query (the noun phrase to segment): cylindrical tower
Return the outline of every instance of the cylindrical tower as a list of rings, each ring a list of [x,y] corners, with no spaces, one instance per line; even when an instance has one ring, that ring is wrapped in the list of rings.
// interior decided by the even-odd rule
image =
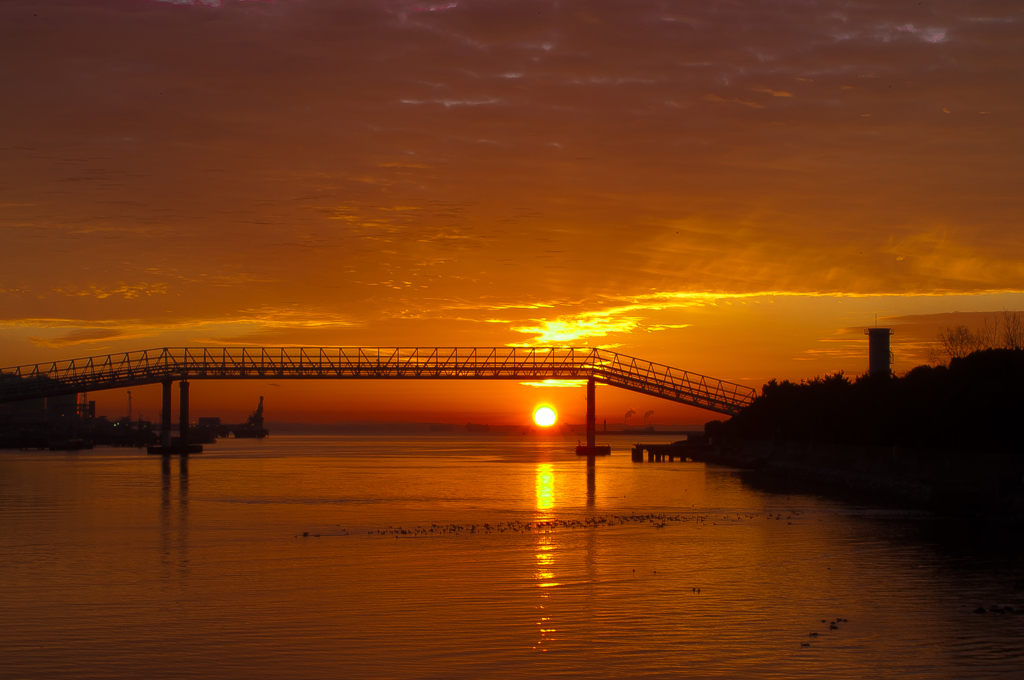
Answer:
[[[869,364],[868,375],[873,376],[890,375],[893,358],[890,347],[890,337],[893,333],[892,329],[875,327],[864,330],[869,339]]]

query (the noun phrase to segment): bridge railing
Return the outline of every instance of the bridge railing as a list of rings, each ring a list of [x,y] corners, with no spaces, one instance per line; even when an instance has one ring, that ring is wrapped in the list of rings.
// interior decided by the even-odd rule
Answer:
[[[248,379],[261,378],[310,379],[580,379],[592,377],[607,384],[724,413],[733,413],[752,401],[756,394],[751,388],[605,350],[587,348],[475,347],[281,347],[275,348],[255,347],[187,348],[152,349],[0,369],[0,402],[139,385],[173,379]]]
[[[115,387],[125,384],[132,385],[150,382],[168,369],[167,349],[154,350],[150,349],[131,352],[43,363],[0,369],[0,401],[9,401],[59,395],[96,389],[105,389],[104,385]]]
[[[205,378],[225,377],[404,378],[489,377],[495,378],[534,377],[540,372],[558,377],[562,374],[575,376],[592,365],[593,350],[573,348],[548,348],[384,347],[374,348],[352,347],[318,348],[284,347],[279,348],[176,348],[167,350],[160,368],[170,373]]]
[[[599,367],[595,369],[595,374],[611,385],[724,413],[734,413],[752,402],[757,392],[749,387],[621,354],[596,349]]]

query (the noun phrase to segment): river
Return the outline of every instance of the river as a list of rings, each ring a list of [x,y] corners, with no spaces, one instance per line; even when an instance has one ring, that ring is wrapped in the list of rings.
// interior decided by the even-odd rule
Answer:
[[[632,463],[625,440],[591,466],[571,453],[576,439],[451,434],[419,437],[273,436],[264,440],[222,440],[182,462],[111,448],[76,453],[0,451],[0,678],[525,678],[529,677],[972,678],[1024,676],[1024,591],[1014,588],[1024,576],[1019,537],[982,535],[982,527],[859,499],[834,500],[808,493],[775,494],[751,484],[743,472],[696,463]],[[978,607],[1013,607],[1020,613],[974,612]]]

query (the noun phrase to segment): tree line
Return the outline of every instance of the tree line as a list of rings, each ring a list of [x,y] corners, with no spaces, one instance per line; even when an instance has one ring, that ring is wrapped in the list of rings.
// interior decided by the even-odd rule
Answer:
[[[1021,312],[1004,310],[1001,318],[984,316],[982,322],[975,330],[963,324],[940,327],[937,338],[937,346],[933,352],[932,363],[947,363],[952,359],[965,357],[974,352],[990,349],[1004,349],[1019,350],[1024,349],[1024,316]]]
[[[798,382],[770,380],[753,403],[726,422],[712,421],[705,426],[708,435],[729,435],[748,439],[910,447],[919,449],[1024,454],[1024,438],[1020,424],[1024,406],[1024,349],[1018,345],[1010,348],[977,349],[962,356],[952,355],[948,365],[921,365],[900,376],[862,376],[852,379],[840,372]]]

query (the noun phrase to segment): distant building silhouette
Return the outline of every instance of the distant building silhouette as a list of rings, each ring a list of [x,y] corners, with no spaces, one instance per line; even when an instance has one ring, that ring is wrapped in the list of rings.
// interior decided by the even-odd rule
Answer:
[[[893,362],[893,357],[890,347],[890,337],[893,333],[892,329],[875,327],[864,330],[869,340],[869,366],[868,373],[870,377],[891,375],[891,366]]]

